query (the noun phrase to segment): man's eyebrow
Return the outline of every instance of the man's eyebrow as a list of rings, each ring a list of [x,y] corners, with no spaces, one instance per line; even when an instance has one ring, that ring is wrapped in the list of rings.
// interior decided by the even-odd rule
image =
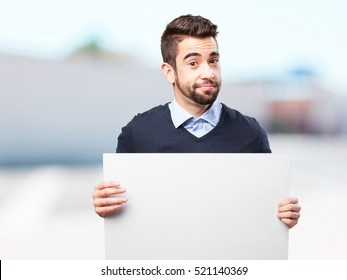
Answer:
[[[195,56],[201,56],[201,54],[196,52],[191,52],[193,53],[187,53],[189,54],[185,55],[184,60],[185,60],[190,57]]]
[[[187,53],[189,54],[185,55],[184,60],[185,60],[190,57],[195,56],[200,56],[201,58],[201,54],[197,52],[193,52],[191,53]],[[213,52],[212,53],[211,51],[210,56],[215,56],[213,57],[218,56],[218,57],[220,56],[219,52],[215,51]]]

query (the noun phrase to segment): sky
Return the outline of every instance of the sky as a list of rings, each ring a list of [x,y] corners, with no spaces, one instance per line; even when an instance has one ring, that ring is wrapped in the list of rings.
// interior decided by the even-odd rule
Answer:
[[[156,0],[148,1],[132,0],[128,1],[120,0],[108,1],[104,0],[71,0],[47,1],[0,0],[0,53],[4,53],[38,57],[46,59],[59,59],[66,56],[93,36],[98,38],[103,48],[113,51],[121,52],[135,56],[151,67],[159,69],[161,64],[160,45],[160,37],[167,23],[181,14],[203,15],[219,26],[218,38],[223,76],[230,80],[248,77],[275,77],[299,67],[312,69],[323,84],[338,93],[347,93],[346,67],[347,63],[347,1],[268,1],[196,0]]]

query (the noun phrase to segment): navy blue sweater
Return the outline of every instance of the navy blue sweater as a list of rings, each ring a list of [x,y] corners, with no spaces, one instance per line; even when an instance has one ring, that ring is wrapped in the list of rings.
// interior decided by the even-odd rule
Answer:
[[[241,114],[241,113],[222,104],[221,118],[217,126],[207,134],[199,138],[191,134],[182,126],[175,128],[172,121],[169,106],[165,104],[156,107],[148,111],[136,116],[123,128],[121,133],[118,138],[117,152],[120,153],[271,153],[266,133],[254,118],[248,117]]]

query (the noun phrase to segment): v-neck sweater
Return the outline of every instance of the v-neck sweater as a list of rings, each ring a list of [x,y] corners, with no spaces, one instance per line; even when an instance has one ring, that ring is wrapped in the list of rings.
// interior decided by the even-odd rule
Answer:
[[[205,135],[199,138],[190,133],[182,126],[175,128],[171,118],[169,106],[168,104],[158,106],[136,116],[123,128],[121,133],[118,138],[117,153],[271,153],[267,136],[264,130],[254,118],[246,116],[222,103],[222,110],[219,122],[215,128]]]

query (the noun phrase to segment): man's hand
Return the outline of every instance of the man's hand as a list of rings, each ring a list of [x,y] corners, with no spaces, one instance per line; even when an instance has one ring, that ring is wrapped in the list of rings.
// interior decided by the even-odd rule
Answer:
[[[111,195],[123,194],[126,190],[120,187],[120,183],[116,182],[102,182],[95,186],[93,197],[94,206],[95,208],[95,212],[101,217],[105,217],[106,214],[113,212],[122,208],[123,203],[127,202],[127,199],[123,197],[112,197]]]
[[[298,203],[298,199],[295,197],[288,197],[279,203],[278,208],[278,218],[285,224],[290,228],[294,227],[298,222],[298,220],[300,217],[301,206]]]

